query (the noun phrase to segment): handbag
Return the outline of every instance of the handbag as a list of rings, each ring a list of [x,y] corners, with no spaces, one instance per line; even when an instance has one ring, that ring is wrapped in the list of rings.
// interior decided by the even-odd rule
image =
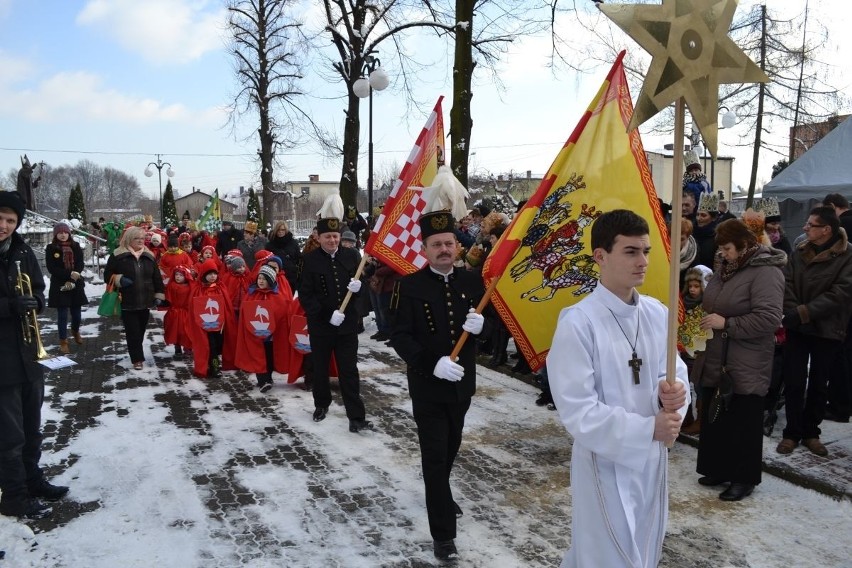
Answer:
[[[101,298],[97,313],[102,316],[107,317],[117,317],[121,315],[121,301],[120,294],[110,282]]]
[[[731,400],[733,396],[733,379],[727,369],[728,335],[724,330],[721,335],[722,339],[722,353],[719,383],[712,397],[709,408],[709,422],[713,423],[729,408]]]

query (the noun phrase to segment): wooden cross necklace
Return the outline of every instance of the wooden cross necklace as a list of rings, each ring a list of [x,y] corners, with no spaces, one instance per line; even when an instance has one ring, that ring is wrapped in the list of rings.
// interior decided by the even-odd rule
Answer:
[[[634,385],[640,385],[640,371],[643,360],[637,357],[636,346],[638,345],[639,323],[639,314],[637,310],[637,325],[636,336],[633,343],[629,342],[629,338],[612,310],[607,307],[617,324],[621,332],[630,346],[632,351],[632,357],[628,362],[628,366],[632,369]]]

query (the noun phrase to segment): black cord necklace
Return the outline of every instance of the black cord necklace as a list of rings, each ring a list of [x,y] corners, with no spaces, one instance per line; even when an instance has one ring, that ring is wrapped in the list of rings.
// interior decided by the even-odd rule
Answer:
[[[640,384],[640,371],[643,361],[637,356],[636,349],[638,344],[639,324],[640,322],[638,310],[637,313],[637,323],[636,336],[633,343],[631,343],[628,336],[625,332],[619,321],[611,309],[607,308],[616,322],[619,328],[632,350],[632,357],[628,362],[628,366],[632,369],[634,384],[636,385]]]

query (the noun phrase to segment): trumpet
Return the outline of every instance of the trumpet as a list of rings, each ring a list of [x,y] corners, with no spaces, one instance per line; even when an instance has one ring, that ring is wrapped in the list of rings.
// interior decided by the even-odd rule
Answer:
[[[39,325],[37,319],[37,312],[34,308],[22,316],[22,329],[24,341],[29,345],[35,345],[36,349],[36,359],[41,360],[49,358],[49,354],[45,350],[41,339]],[[15,287],[15,291],[18,295],[25,296],[32,296],[32,284],[30,276],[21,270],[21,261],[15,261],[17,272],[17,282]]]

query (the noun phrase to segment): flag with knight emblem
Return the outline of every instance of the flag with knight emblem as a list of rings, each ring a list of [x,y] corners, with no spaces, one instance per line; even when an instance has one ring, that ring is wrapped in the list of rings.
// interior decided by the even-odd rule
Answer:
[[[624,51],[618,57],[602,86],[531,198],[510,224],[487,258],[482,275],[488,283],[500,276],[491,300],[532,370],[544,366],[561,309],[577,302],[593,290],[598,281],[598,270],[590,248],[591,225],[602,212],[618,209],[629,209],[646,219],[650,227],[651,253],[645,283],[639,291],[667,303],[670,247],[666,228],[638,130],[626,132],[634,111],[622,62]]]

